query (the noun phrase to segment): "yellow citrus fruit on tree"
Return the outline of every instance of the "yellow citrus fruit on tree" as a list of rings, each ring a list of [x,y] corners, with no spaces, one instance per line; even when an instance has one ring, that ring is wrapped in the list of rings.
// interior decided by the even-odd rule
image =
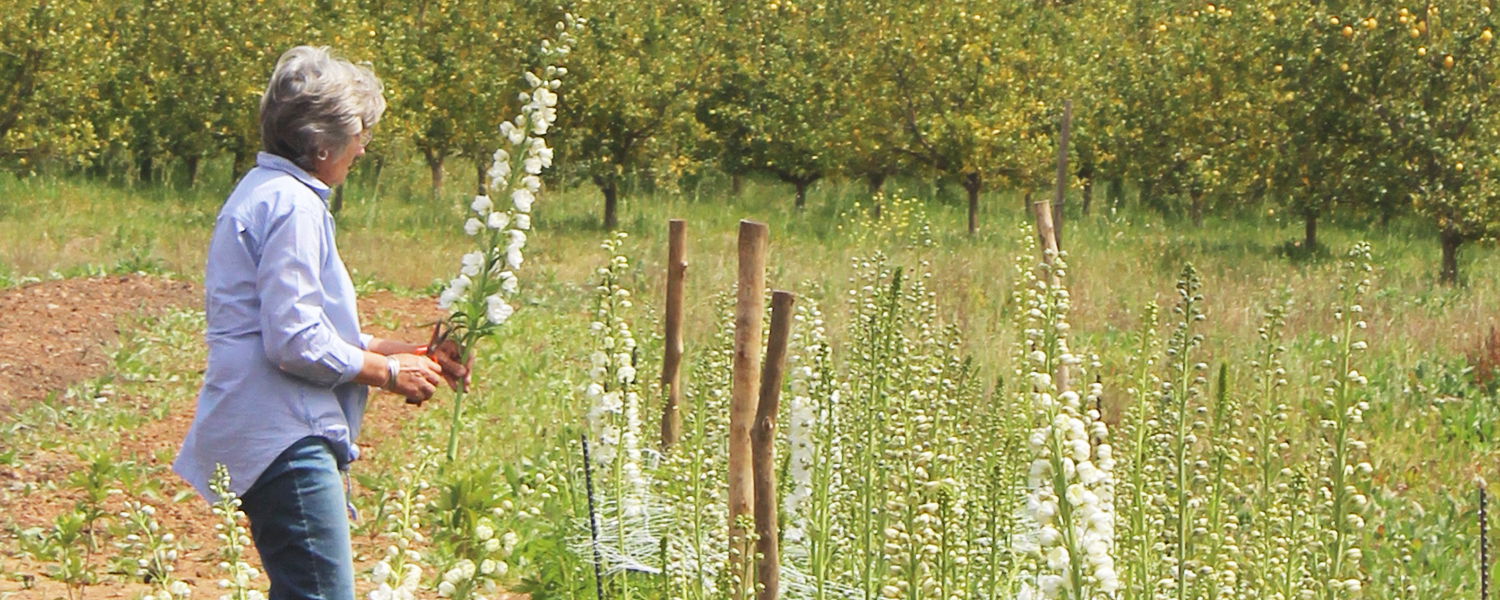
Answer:
[[[1480,37],[1480,41],[1484,43],[1489,43],[1494,38],[1493,32],[1489,29],[1485,29],[1482,33]]]
[[[1427,49],[1424,47],[1419,47],[1417,51],[1418,56],[1425,57],[1427,53]]]
[[[1345,37],[1350,37],[1354,34],[1354,29],[1350,26],[1344,26],[1342,30],[1342,35]]]
[[[1455,61],[1454,57],[1451,55],[1446,55],[1443,60],[1443,64],[1445,68],[1450,69],[1454,67]]]

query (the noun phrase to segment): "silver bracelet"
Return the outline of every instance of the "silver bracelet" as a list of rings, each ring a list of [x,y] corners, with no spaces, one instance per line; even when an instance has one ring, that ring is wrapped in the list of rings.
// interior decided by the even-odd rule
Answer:
[[[398,360],[393,357],[387,357],[388,378],[384,386],[385,390],[394,390],[396,384],[401,370],[401,366]]]

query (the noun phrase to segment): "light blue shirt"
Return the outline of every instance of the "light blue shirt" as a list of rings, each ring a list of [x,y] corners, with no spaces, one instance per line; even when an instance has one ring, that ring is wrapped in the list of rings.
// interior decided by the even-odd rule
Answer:
[[[210,501],[217,500],[208,487],[218,463],[228,467],[233,492],[242,495],[284,450],[303,437],[320,435],[330,441],[341,468],[358,457],[357,439],[369,388],[351,381],[363,367],[363,352],[370,339],[360,333],[354,286],[336,248],[334,220],[327,209],[328,186],[286,159],[260,152],[256,166],[243,177],[222,208],[212,234],[205,271],[208,360],[194,418],[173,469]]]

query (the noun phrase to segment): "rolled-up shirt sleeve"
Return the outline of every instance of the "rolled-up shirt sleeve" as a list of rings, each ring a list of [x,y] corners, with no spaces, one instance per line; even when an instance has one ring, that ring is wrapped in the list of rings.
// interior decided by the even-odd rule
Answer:
[[[339,337],[324,312],[325,292],[321,283],[321,273],[331,249],[326,247],[325,224],[322,214],[288,201],[290,209],[275,212],[268,223],[257,269],[257,289],[260,301],[260,323],[266,356],[283,371],[314,383],[330,387],[351,381],[363,368],[364,351],[360,344],[347,341]]]

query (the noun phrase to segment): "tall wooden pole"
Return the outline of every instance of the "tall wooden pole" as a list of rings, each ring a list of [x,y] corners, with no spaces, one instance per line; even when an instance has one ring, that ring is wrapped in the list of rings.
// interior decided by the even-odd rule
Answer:
[[[681,434],[681,401],[682,397],[681,366],[683,351],[683,337],[682,333],[685,273],[687,268],[686,257],[686,221],[672,218],[669,222],[669,252],[667,270],[664,354],[661,381],[668,394],[661,421],[661,444],[664,451],[679,441]]]
[[[772,316],[755,425],[752,434],[755,495],[755,519],[759,560],[757,564],[758,600],[776,600],[779,596],[780,571],[778,510],[777,501],[777,465],[775,452],[776,426],[795,296],[787,291],[774,291],[772,298]]]
[[[1056,189],[1053,202],[1053,216],[1055,235],[1060,246],[1063,229],[1066,192],[1069,178],[1068,174],[1069,150],[1071,127],[1071,100],[1066,100],[1064,104],[1064,111],[1059,134],[1059,145],[1057,163]]]
[[[753,516],[754,488],[751,435],[760,390],[762,333],[765,305],[765,270],[769,227],[762,223],[741,220],[738,244],[738,287],[735,324],[732,391],[730,412],[728,485],[730,562],[731,573],[738,575],[749,572],[746,566],[751,564],[747,530],[741,525],[741,519]],[[751,582],[741,581],[740,589]]]

